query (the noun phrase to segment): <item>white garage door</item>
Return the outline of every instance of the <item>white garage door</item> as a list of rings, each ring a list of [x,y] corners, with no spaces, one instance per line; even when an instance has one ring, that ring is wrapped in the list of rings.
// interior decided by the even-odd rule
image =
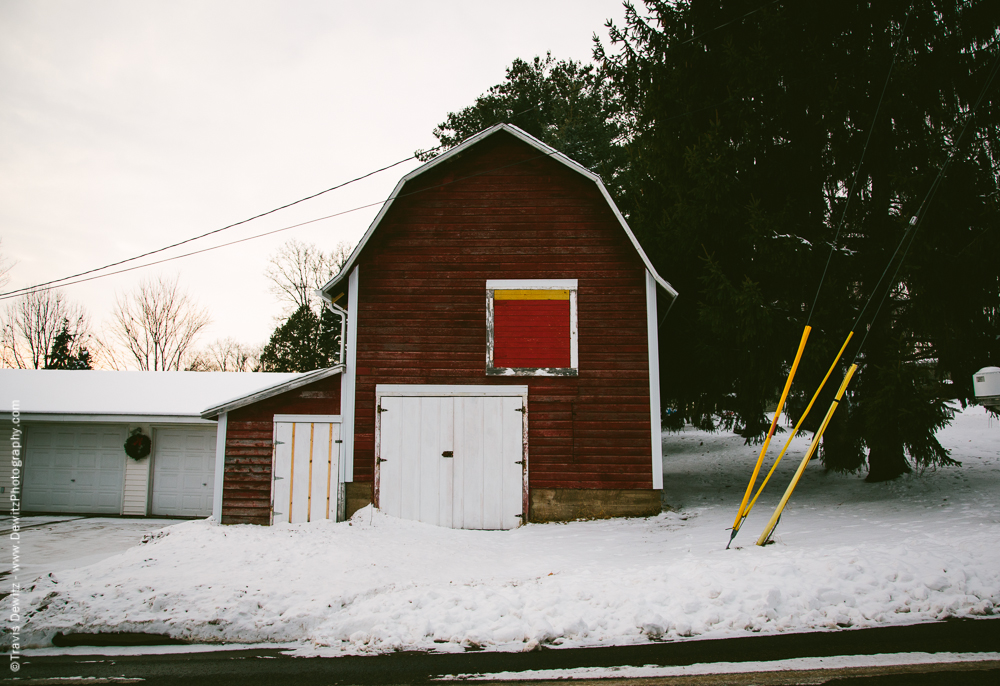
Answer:
[[[127,433],[123,425],[50,424],[30,426],[26,434],[25,474],[23,496],[23,508],[28,511],[41,512],[120,514],[126,456],[123,447]]]
[[[520,525],[523,508],[523,399],[520,395],[496,396],[398,396],[382,395],[380,399],[379,461],[378,466],[378,502],[381,510],[398,517],[454,528],[475,529],[510,529]]]
[[[203,517],[211,515],[212,511],[215,469],[216,427],[155,428],[153,439],[153,473],[151,514],[160,516]]]

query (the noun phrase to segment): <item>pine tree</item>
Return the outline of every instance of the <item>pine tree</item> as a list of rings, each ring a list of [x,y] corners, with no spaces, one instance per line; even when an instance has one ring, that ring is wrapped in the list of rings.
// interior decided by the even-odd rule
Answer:
[[[89,352],[70,331],[68,319],[64,318],[60,331],[54,338],[48,355],[46,365],[46,369],[87,370],[92,369],[91,357]]]
[[[548,53],[544,59],[537,56],[531,61],[515,59],[507,69],[505,80],[477,98],[474,104],[458,112],[451,112],[433,132],[445,150],[461,143],[464,139],[498,123],[513,124],[597,173],[614,194],[618,177],[625,163],[625,150],[614,142],[622,133],[616,96],[605,74],[593,65],[570,60],[557,60]],[[428,160],[441,151],[418,152],[420,159]]]
[[[261,354],[259,371],[276,372],[304,372],[331,366],[338,363],[340,335],[340,319],[326,310],[318,317],[308,305],[301,305],[284,323],[277,327]]]
[[[630,125],[620,204],[652,261],[682,293],[661,332],[661,386],[687,418],[706,426],[720,415],[750,440],[761,437],[764,408],[777,397],[806,319],[814,326],[790,409],[800,413],[864,304],[873,298],[845,360],[856,357],[862,368],[827,435],[823,455],[828,467],[858,470],[867,457],[870,480],[888,479],[909,469],[907,459],[921,465],[951,463],[933,434],[949,420],[947,398],[971,399],[971,372],[1000,356],[1000,262],[999,117],[994,88],[972,118],[972,106],[996,65],[1000,29],[989,0],[837,0],[822,4],[703,0],[680,3],[647,0],[644,14],[629,7],[623,27],[610,27],[612,53],[599,46],[595,54],[619,91]],[[878,279],[951,153],[953,159],[895,280],[878,288]],[[812,301],[843,214],[845,218],[816,309]],[[821,416],[837,383],[833,381],[815,414]],[[845,215],[845,200],[857,170],[858,182]]]

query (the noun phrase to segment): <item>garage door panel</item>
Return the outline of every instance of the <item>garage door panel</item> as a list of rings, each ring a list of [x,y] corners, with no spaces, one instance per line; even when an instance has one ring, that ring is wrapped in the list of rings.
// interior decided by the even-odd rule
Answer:
[[[161,516],[202,517],[211,515],[215,473],[215,444],[216,432],[214,427],[189,427],[156,429],[153,442],[152,514]]]
[[[121,501],[126,457],[122,446],[125,439],[125,427],[121,425],[94,426],[76,425],[41,425],[28,427],[25,456],[24,509],[28,511],[66,513],[118,514],[121,510]]]

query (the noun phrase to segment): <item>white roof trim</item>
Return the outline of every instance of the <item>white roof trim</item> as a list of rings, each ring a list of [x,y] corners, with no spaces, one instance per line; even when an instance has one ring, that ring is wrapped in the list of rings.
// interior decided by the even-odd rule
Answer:
[[[264,400],[301,387],[344,371],[344,366],[340,365],[333,367],[307,372],[293,378],[239,397],[231,399],[201,412],[201,418],[206,419],[213,419],[224,413]]]
[[[407,174],[399,181],[362,238],[339,273],[327,282],[320,290],[324,293],[328,293],[350,273],[358,257],[405,184],[409,181],[499,131],[505,131],[594,182],[640,256],[644,264],[657,283],[674,298],[679,293],[664,279],[657,273],[598,175],[551,147],[517,127],[509,124],[498,124],[470,137],[463,142]]]
[[[214,422],[205,420],[196,415],[128,414],[84,413],[70,413],[58,412],[54,413],[34,412],[26,413],[22,412],[19,416],[22,422],[59,422],[82,423],[135,424],[150,424],[154,426],[181,424],[190,424],[215,426]],[[9,420],[12,416],[10,412],[0,413],[0,420]]]
[[[578,287],[578,279],[487,279],[486,284],[486,290],[576,290]]]

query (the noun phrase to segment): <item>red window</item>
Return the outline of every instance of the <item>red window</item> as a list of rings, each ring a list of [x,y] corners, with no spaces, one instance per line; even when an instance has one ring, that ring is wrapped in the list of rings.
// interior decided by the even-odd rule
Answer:
[[[487,373],[495,375],[552,373],[576,374],[576,280],[489,281],[487,286],[489,335]]]
[[[494,294],[494,367],[517,368],[571,368],[570,323],[569,290],[496,290]]]

